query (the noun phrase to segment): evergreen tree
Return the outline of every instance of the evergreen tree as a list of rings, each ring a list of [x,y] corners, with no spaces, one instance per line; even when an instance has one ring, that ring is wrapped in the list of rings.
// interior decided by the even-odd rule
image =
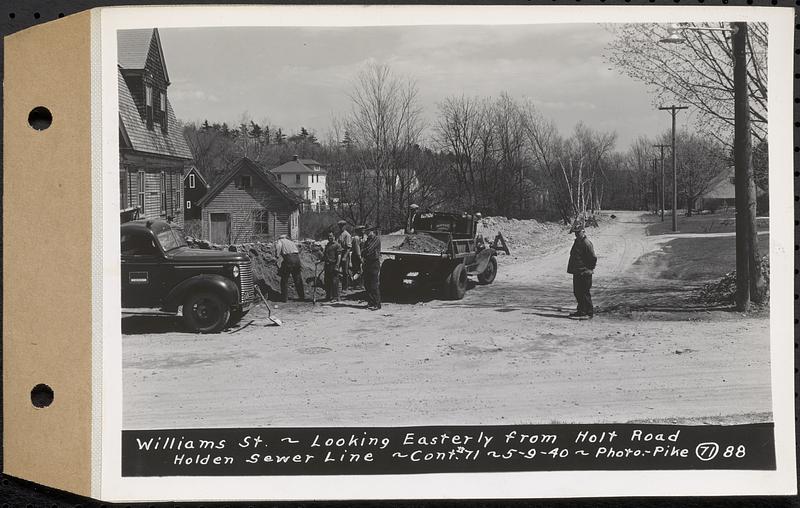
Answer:
[[[257,140],[261,138],[263,131],[261,127],[258,124],[251,120],[250,125],[249,135]]]

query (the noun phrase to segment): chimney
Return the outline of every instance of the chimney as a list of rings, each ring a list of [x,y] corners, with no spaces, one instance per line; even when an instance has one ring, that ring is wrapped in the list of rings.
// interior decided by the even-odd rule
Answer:
[[[297,161],[299,158],[299,156],[297,155],[293,155],[293,161]]]

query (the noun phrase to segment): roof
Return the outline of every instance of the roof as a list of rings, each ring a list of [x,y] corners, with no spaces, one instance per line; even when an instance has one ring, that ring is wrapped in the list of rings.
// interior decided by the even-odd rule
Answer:
[[[193,157],[173,110],[169,99],[167,103],[168,131],[165,135],[159,126],[155,126],[153,130],[148,130],[145,121],[140,114],[122,73],[118,69],[119,112],[120,128],[121,133],[128,143],[131,149],[136,151],[185,159],[192,159]]]
[[[157,28],[150,28],[146,29],[118,30],[117,35],[118,66],[124,69],[144,69],[146,64],[153,38],[155,37],[162,65],[167,83],[170,82],[159,34]]]
[[[302,199],[286,186],[268,175],[253,161],[246,157],[243,157],[236,162],[233,167],[223,179],[219,182],[204,196],[197,202],[197,206],[203,206],[212,200],[226,187],[230,184],[234,177],[243,171],[248,171],[253,174],[292,204],[298,205],[302,203]]]
[[[190,173],[194,172],[204,185],[208,186],[208,183],[202,174],[197,168],[196,166],[192,165],[186,173],[183,178],[185,180],[187,179]]]
[[[320,170],[314,170],[307,166],[310,165],[316,165],[321,166],[320,163],[312,159],[300,159],[296,160],[292,160],[270,170],[270,172],[278,174],[289,173],[301,174],[306,173],[323,174],[327,174],[326,170],[320,167]]]
[[[710,182],[706,191],[702,197],[705,199],[735,199],[736,192],[735,189],[735,167],[731,166],[726,170],[716,177]],[[756,186],[756,195],[760,196],[764,194],[763,190]]]

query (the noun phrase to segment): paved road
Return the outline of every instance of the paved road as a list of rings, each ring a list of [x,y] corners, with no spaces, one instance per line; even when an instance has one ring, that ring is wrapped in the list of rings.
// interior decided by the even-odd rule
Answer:
[[[624,304],[652,297],[674,302],[670,295],[685,294],[686,282],[652,279],[653,268],[635,264],[671,238],[646,236],[638,214],[622,214],[617,221],[589,234],[600,257],[595,280],[596,305],[610,309],[589,322],[565,318],[573,308],[571,280],[565,271],[570,235],[543,254],[515,252],[501,260],[497,281],[489,286],[474,286],[460,302],[431,300],[408,303],[387,303],[381,312],[368,312],[356,299],[332,305],[286,304],[276,309],[285,326],[265,327],[263,318],[233,334],[193,335],[173,330],[171,320],[145,321],[140,318],[123,319],[124,418],[124,428],[255,426],[404,425],[658,421],[735,422],[771,420],[768,321],[766,317],[745,317],[729,312],[694,311],[683,307],[644,311],[619,311]]]

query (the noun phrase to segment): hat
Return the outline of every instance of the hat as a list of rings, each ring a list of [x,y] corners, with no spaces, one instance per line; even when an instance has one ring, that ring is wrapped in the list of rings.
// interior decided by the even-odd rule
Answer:
[[[367,231],[375,230],[376,229],[375,226],[368,224],[364,226],[364,229]]]
[[[416,204],[412,204],[411,203],[410,208],[414,209],[418,209],[420,207]]]
[[[355,225],[355,230],[365,230],[366,228],[366,226],[364,225],[357,225],[356,227]]]
[[[279,234],[279,239],[286,239],[287,237],[287,235],[285,234],[281,234],[280,236]]]
[[[339,220],[337,223],[339,226],[345,225],[348,223],[344,220]]]
[[[586,230],[585,229],[584,225],[582,222],[578,222],[576,221],[572,226],[570,230],[569,229],[569,233],[573,233]]]

